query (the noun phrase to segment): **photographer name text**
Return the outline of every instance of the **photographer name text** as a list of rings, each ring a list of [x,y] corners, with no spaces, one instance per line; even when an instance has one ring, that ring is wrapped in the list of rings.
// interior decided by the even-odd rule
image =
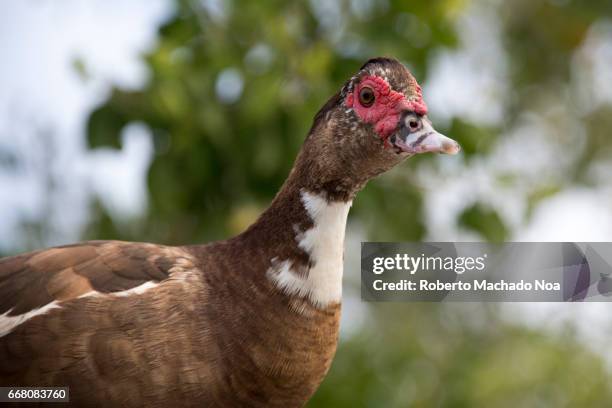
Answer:
[[[467,281],[445,282],[439,280],[433,281],[422,279],[415,281],[404,279],[394,282],[386,282],[380,279],[373,280],[373,289],[377,291],[482,291],[486,291],[490,292],[495,291],[505,292],[512,291],[561,291],[561,283],[542,280],[527,281],[523,280],[517,281],[491,281],[484,279],[479,280],[475,279],[471,282]]]

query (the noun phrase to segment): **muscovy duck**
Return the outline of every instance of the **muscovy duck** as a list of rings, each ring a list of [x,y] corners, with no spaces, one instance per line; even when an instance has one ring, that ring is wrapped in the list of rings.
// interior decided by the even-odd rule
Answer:
[[[71,403],[90,406],[126,406],[289,407],[302,406],[315,391],[330,367],[338,339],[345,226],[352,200],[366,182],[415,154],[427,152],[458,153],[459,144],[433,130],[418,82],[402,64],[392,58],[377,58],[367,61],[318,112],[288,178],[269,207],[248,230],[228,240],[200,245],[175,247],[152,244],[114,241],[93,241],[32,252],[0,260],[0,386],[69,386]]]

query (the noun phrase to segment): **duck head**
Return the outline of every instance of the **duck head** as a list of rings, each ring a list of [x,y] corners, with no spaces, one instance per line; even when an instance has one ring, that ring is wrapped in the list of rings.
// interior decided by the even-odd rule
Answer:
[[[392,168],[414,154],[435,153],[456,154],[461,150],[458,143],[436,131],[427,115],[428,111],[419,85],[407,68],[397,60],[389,58],[375,58],[366,62],[323,107],[318,113],[298,159],[309,169],[310,176],[328,186],[322,189],[328,190],[332,189],[352,195],[371,178]]]

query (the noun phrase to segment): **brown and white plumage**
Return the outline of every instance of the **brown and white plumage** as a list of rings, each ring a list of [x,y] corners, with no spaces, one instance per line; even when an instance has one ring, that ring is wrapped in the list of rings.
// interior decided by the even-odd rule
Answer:
[[[91,292],[110,293],[133,289],[147,282],[158,282],[168,278],[170,270],[180,252],[159,245],[109,241],[94,241],[75,245],[71,245],[33,252],[8,258],[0,259],[0,293],[7,295],[0,299],[0,314],[14,316],[38,309],[54,301],[67,301]]]
[[[195,406],[228,407],[237,406],[286,407],[301,406],[312,395],[330,367],[336,346],[339,325],[344,229],[353,196],[372,178],[414,154],[427,151],[457,152],[457,145],[432,130],[417,82],[404,67],[395,60],[382,58],[369,61],[320,111],[287,180],[269,208],[247,231],[229,240],[204,245],[179,247],[112,241],[97,241],[33,252],[0,260],[0,384],[5,385],[70,386],[71,401],[94,406]]]

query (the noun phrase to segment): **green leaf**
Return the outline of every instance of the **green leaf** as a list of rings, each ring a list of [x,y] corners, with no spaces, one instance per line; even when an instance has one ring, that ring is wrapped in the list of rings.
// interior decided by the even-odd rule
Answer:
[[[124,117],[119,111],[115,109],[114,105],[109,103],[102,106],[93,111],[89,118],[87,125],[87,140],[90,148],[108,147],[117,149],[121,149],[121,141],[120,134],[122,129],[127,123]]]
[[[503,242],[508,238],[509,232],[502,219],[496,211],[480,203],[476,203],[463,211],[459,217],[459,224],[463,227],[478,233],[485,239],[490,242]]]

